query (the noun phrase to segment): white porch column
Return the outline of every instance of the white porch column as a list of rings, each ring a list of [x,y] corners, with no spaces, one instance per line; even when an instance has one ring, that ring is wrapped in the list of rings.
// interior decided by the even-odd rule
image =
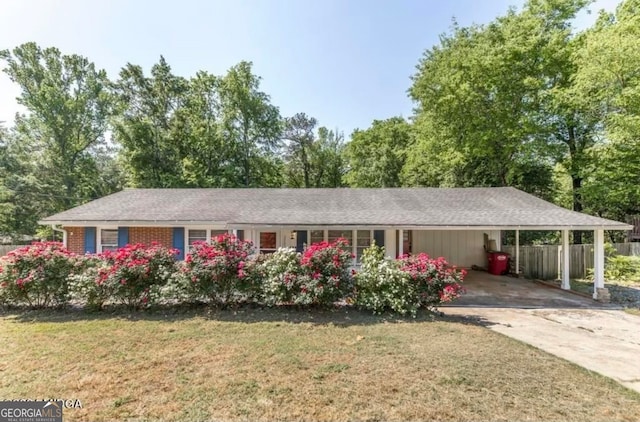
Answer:
[[[385,230],[385,243],[384,241],[385,256],[392,259],[396,259],[396,230]]]
[[[519,247],[520,249],[519,242],[519,230],[515,230],[515,262],[516,260],[515,267],[515,275],[519,275],[520,260]]]
[[[564,229],[566,230],[562,230],[562,279],[561,288],[565,290],[570,290],[570,264],[569,259],[570,259],[569,236],[569,230]]]
[[[404,233],[403,229],[399,229],[398,232],[398,256],[402,256],[404,254],[403,247],[403,241]]]
[[[594,230],[594,289],[593,298],[598,300],[598,292],[597,294],[599,288],[604,288],[604,230]]]

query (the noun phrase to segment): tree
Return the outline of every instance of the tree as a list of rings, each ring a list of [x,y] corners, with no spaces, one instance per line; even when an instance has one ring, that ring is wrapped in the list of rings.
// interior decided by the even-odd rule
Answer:
[[[351,140],[345,148],[345,158],[348,168],[345,178],[347,185],[354,187],[400,187],[400,175],[406,159],[406,149],[411,145],[411,129],[409,123],[401,117],[395,117],[383,121],[375,120],[370,128],[363,130],[355,130],[352,135]]]
[[[51,184],[47,176],[48,169],[40,165],[41,159],[34,160],[38,153],[30,142],[25,141],[24,131],[13,130],[3,133],[0,160],[0,234],[14,236],[35,234],[38,219],[57,210],[57,202],[66,198],[60,194],[60,190],[56,191],[56,186]]]
[[[129,63],[121,70],[119,79],[113,86],[114,93],[118,101],[118,114],[114,119],[114,138],[122,147],[121,152],[127,171],[130,185],[141,187],[180,187],[184,185],[182,171],[183,140],[180,133],[174,130],[175,116],[184,103],[187,89],[187,82],[184,78],[174,75],[165,59],[161,56],[159,62],[152,67],[150,77],[146,77],[141,67]]]
[[[308,188],[312,187],[311,179],[312,175],[311,160],[311,156],[313,153],[315,137],[314,131],[317,124],[317,119],[308,116],[304,113],[297,113],[297,114],[284,120],[283,140],[286,142],[285,151],[285,159],[289,177],[290,185],[298,187],[301,186]],[[302,174],[302,183],[296,179],[298,174]]]
[[[260,90],[260,78],[252,73],[252,63],[243,61],[230,69],[220,81],[220,92],[222,116],[222,129],[223,135],[233,147],[233,160],[232,164],[235,168],[237,184],[244,187],[257,186],[278,186],[283,184],[275,155],[280,145],[282,127],[278,108],[271,104],[269,96]]]
[[[321,126],[318,130],[318,136],[315,142],[312,155],[310,160],[312,169],[315,169],[312,181],[312,185],[317,188],[323,187],[330,188],[344,187],[343,179],[345,172],[345,164],[343,158],[343,152],[345,147],[344,140],[344,134],[337,129],[331,130]]]
[[[596,123],[568,95],[575,68],[571,60],[571,53],[575,47],[570,28],[571,19],[587,4],[589,0],[529,0],[519,13],[514,9],[487,25],[477,25],[465,28],[454,25],[452,33],[441,37],[441,44],[426,51],[420,63],[409,92],[416,103],[416,143],[409,153],[411,158],[403,172],[403,179],[412,184],[424,182],[436,185],[465,186],[515,186],[548,198],[553,196],[553,167],[557,161],[563,163],[574,180],[574,209],[581,210],[580,188],[589,148],[595,144],[594,128]]]
[[[182,168],[184,184],[191,187],[231,187],[237,185],[236,175],[233,163],[236,147],[232,140],[225,137],[222,119],[222,106],[219,92],[220,78],[205,72],[198,72],[195,77],[190,79],[183,106],[176,113],[176,119],[171,138],[183,140],[182,151]]]
[[[598,128],[606,142],[590,151],[591,165],[586,173],[583,194],[586,208],[590,211],[606,217],[623,220],[628,216],[640,213],[640,74],[640,50],[638,41],[640,37],[640,0],[628,0],[621,3],[614,14],[602,14],[594,27],[582,34],[582,42],[573,57],[577,68],[572,95],[599,121]]]
[[[8,174],[4,181],[5,192],[12,192],[20,197],[20,202],[31,201],[28,214],[23,213],[24,204],[13,203],[12,218],[3,222],[17,232],[32,234],[35,230],[36,222],[39,217],[83,203],[115,188],[112,184],[102,185],[103,180],[99,174],[98,157],[108,152],[105,136],[108,120],[112,113],[113,100],[108,90],[108,80],[104,70],[99,70],[87,59],[78,55],[64,55],[56,48],[41,48],[34,43],[26,43],[10,51],[6,50],[0,52],[0,59],[6,62],[5,73],[22,89],[17,101],[27,109],[27,114],[17,114],[15,125],[4,145],[6,154],[3,166]]]

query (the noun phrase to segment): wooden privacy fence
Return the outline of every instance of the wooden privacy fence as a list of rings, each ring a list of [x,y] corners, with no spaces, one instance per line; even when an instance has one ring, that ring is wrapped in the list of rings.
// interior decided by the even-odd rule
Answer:
[[[0,257],[4,256],[11,251],[21,247],[25,245],[0,245]]]
[[[554,279],[558,279],[561,273],[562,257],[561,247],[558,245],[545,245],[541,246],[520,246],[520,267],[524,276],[528,278],[535,278],[545,280]],[[582,244],[580,245],[570,245],[570,278],[585,278],[588,270],[594,267],[593,244]],[[632,243],[621,243],[613,244],[613,246],[620,255],[633,256],[631,255],[640,256],[640,242],[634,242]],[[510,254],[515,261],[515,246],[503,246],[503,251]]]

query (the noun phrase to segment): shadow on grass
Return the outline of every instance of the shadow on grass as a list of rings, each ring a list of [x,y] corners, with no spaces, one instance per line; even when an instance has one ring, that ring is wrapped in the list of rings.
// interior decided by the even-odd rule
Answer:
[[[248,305],[227,309],[220,309],[203,304],[155,306],[144,310],[135,310],[122,306],[111,306],[99,311],[92,311],[79,307],[69,307],[62,309],[27,309],[13,308],[0,311],[0,317],[9,318],[18,322],[29,323],[35,322],[62,323],[77,321],[123,320],[132,321],[154,321],[171,323],[191,319],[200,318],[214,321],[244,323],[250,324],[255,323],[274,322],[298,324],[305,323],[343,327],[358,325],[366,325],[396,323],[414,323],[442,321],[474,325],[487,326],[492,324],[476,316],[446,315],[446,308],[436,311],[420,310],[415,318],[391,313],[376,315],[349,305],[331,307],[300,307],[294,306],[264,307],[256,305]]]

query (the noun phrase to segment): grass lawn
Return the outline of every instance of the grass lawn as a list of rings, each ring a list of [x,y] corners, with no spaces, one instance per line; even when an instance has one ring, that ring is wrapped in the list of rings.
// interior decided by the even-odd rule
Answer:
[[[0,315],[0,398],[46,398],[81,399],[84,409],[66,409],[65,421],[158,420],[443,420],[506,420],[633,421],[640,415],[640,396],[601,376],[489,330],[481,326],[445,318],[391,321],[352,310],[322,311],[298,311],[245,309],[238,311],[160,311],[153,313],[129,313],[33,312]]]
[[[625,308],[624,311],[629,314],[634,315],[640,316],[640,309],[636,308]]]

